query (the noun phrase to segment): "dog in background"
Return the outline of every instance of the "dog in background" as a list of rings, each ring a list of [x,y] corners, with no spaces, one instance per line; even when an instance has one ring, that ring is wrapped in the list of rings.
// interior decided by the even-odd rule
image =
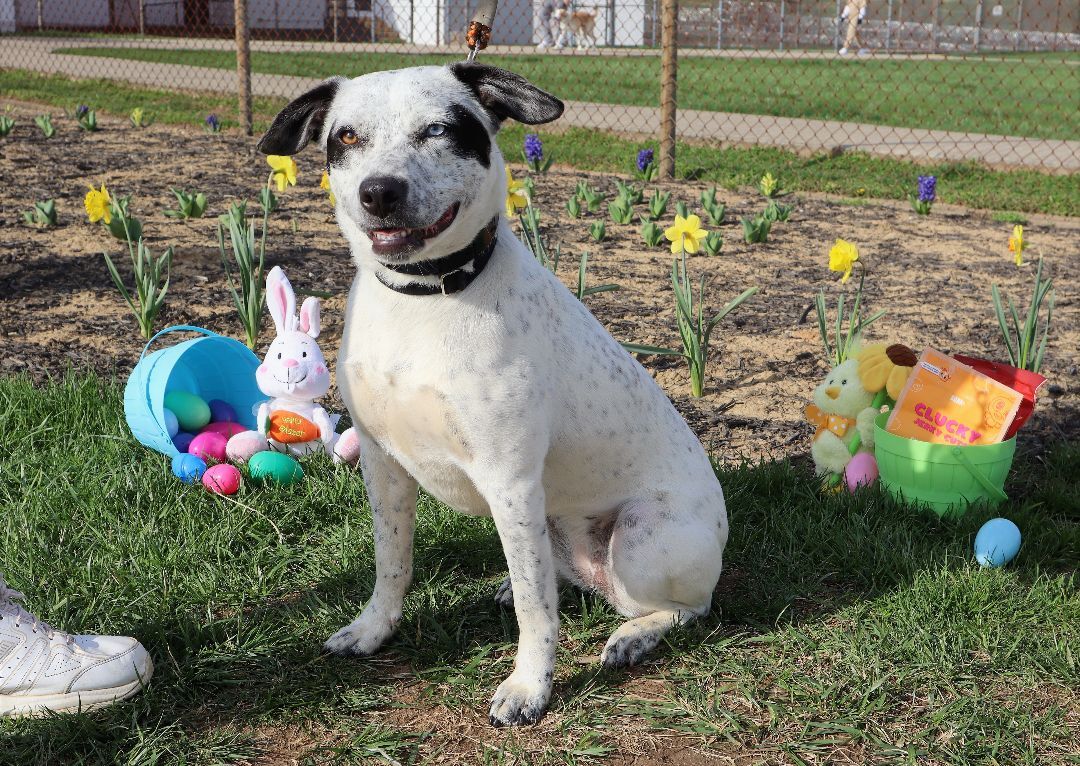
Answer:
[[[578,50],[585,50],[598,47],[595,32],[597,13],[595,9],[589,10],[573,10],[563,7],[555,8],[553,16],[559,26],[559,35],[554,47],[559,50],[569,44],[571,40],[575,41]]]

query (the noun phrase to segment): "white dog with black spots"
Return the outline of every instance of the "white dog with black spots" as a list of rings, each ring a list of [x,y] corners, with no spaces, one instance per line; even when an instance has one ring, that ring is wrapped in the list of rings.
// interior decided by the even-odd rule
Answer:
[[[602,595],[626,620],[608,640],[601,657],[607,667],[634,665],[671,629],[709,611],[728,535],[724,494],[700,442],[649,374],[518,240],[504,214],[508,176],[494,137],[505,118],[532,125],[559,118],[564,104],[513,73],[476,63],[421,67],[329,80],[285,106],[259,144],[266,154],[296,155],[312,140],[325,149],[337,218],[358,268],[350,293],[338,367],[338,385],[360,436],[362,472],[373,512],[376,580],[372,597],[356,619],[329,638],[325,649],[339,655],[369,655],[388,640],[399,623],[412,575],[412,546],[419,486],[456,511],[493,518],[510,573],[495,599],[516,611],[520,640],[514,670],[496,691],[488,714],[494,726],[535,723],[549,706],[558,636],[558,578]]]

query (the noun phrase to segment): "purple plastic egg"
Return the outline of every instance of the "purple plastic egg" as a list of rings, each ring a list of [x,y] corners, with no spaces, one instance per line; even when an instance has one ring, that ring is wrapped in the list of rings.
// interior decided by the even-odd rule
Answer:
[[[187,451],[205,461],[223,462],[226,457],[227,438],[221,434],[213,432],[206,432],[198,434],[191,442]]]
[[[237,413],[233,407],[225,401],[215,399],[208,402],[211,414],[211,422],[218,423],[230,422],[234,423],[238,421]]]
[[[241,473],[236,467],[226,463],[222,463],[208,468],[202,476],[202,483],[207,489],[216,494],[231,495],[237,492],[241,483]]]
[[[184,453],[188,452],[191,443],[195,436],[196,435],[185,432],[178,432],[173,438],[172,440],[175,447],[179,452]]]
[[[237,434],[246,430],[243,426],[235,422],[221,422],[215,421],[203,428],[199,433],[218,433],[224,436],[228,439]]]
[[[869,453],[857,453],[850,460],[845,470],[845,477],[848,488],[851,492],[855,492],[858,487],[872,485],[878,478],[879,473],[875,457]]]

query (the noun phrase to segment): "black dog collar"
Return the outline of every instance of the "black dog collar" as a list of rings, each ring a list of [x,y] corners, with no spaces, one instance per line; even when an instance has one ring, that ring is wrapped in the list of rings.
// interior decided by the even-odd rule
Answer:
[[[400,275],[439,277],[439,284],[412,282],[397,286],[389,282],[377,271],[376,276],[380,283],[392,290],[409,295],[419,295],[452,294],[466,289],[483,270],[489,261],[497,242],[497,229],[499,220],[497,215],[474,239],[470,244],[461,250],[438,259],[406,263],[398,265],[380,264],[386,268]],[[463,270],[471,263],[473,268],[469,271]]]

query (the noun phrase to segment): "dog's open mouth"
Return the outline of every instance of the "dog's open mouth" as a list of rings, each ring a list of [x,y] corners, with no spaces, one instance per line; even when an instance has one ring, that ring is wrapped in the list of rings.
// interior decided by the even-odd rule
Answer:
[[[371,229],[366,232],[372,242],[372,251],[378,255],[399,255],[420,249],[424,244],[426,240],[436,237],[448,228],[456,218],[460,203],[454,203],[445,211],[439,219],[429,226],[420,228],[399,228]]]

